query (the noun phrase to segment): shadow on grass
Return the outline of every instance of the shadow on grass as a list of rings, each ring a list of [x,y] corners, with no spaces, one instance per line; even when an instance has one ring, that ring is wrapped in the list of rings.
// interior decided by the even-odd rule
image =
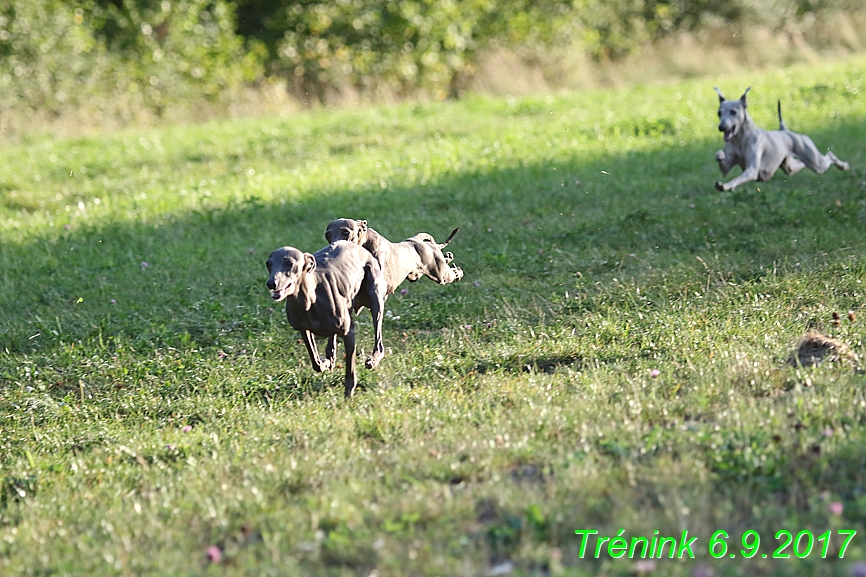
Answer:
[[[495,361],[485,361],[476,364],[473,371],[479,374],[502,372],[513,373],[537,373],[553,374],[559,369],[568,367],[579,369],[585,366],[585,360],[579,355],[556,355],[554,356],[540,356],[536,357],[518,356],[513,356]]]
[[[426,281],[409,287],[421,313],[414,321],[434,327],[446,326],[454,316],[480,316],[488,301],[506,293],[511,301],[530,303],[536,294],[547,293],[579,272],[591,280],[640,274],[647,270],[694,266],[696,253],[723,255],[728,269],[749,280],[759,268],[787,258],[815,257],[828,252],[862,245],[866,219],[862,181],[862,155],[843,154],[855,167],[850,173],[805,174],[742,187],[731,193],[715,193],[712,183],[720,176],[711,158],[718,141],[607,155],[598,159],[500,168],[441,177],[427,185],[362,192],[326,191],[267,205],[251,196],[247,201],[170,217],[159,223],[101,223],[63,234],[3,248],[4,275],[0,284],[0,348],[11,355],[47,352],[69,342],[91,339],[106,351],[121,343],[141,353],[162,347],[217,347],[235,343],[254,347],[264,332],[282,336],[269,346],[273,353],[295,339],[277,305],[268,300],[263,262],[271,249],[286,243],[311,252],[323,246],[325,224],[337,217],[363,218],[394,241],[423,230],[441,239],[456,225],[462,229],[450,247],[467,276],[461,283],[439,288]],[[841,142],[837,149],[853,149],[856,136],[866,131],[866,122],[812,135],[819,142]],[[547,371],[580,359],[555,358],[530,361],[536,370]]]

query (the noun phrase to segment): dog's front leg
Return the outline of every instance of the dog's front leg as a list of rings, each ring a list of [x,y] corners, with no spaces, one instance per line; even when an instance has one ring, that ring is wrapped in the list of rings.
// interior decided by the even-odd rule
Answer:
[[[728,182],[724,183],[720,182],[716,182],[715,188],[720,191],[729,191],[744,183],[758,180],[758,169],[755,167],[747,167],[742,174]]]
[[[374,329],[374,348],[369,358],[366,360],[365,365],[368,369],[375,369],[384,356],[384,346],[383,342],[382,329],[384,310],[384,305],[388,292],[388,284],[384,276],[374,267],[368,267],[365,272],[366,278],[367,304],[370,311]]]
[[[727,183],[717,182],[715,186],[718,191],[729,191],[744,183],[755,181],[759,178],[759,169],[762,156],[760,149],[747,155],[744,169],[741,174]]]
[[[370,309],[371,316],[374,328],[374,348],[370,356],[365,363],[366,368],[371,369],[375,369],[384,356],[384,350],[382,330],[383,318],[383,301],[376,298],[371,298]]]
[[[329,364],[330,368],[334,368],[336,365],[336,358],[337,336],[333,335],[334,336],[329,337],[327,342],[325,354],[325,359]]]
[[[354,322],[343,339],[345,350],[345,398],[350,398],[354,393],[357,384],[356,363],[356,344],[354,330]]]
[[[329,371],[333,368],[333,364],[327,359],[323,359],[319,358],[315,337],[312,332],[304,330],[302,333],[304,342],[311,360],[313,367],[316,372],[324,372]]]
[[[719,149],[715,155],[715,159],[718,165],[723,177],[727,175],[731,168],[736,164],[736,160],[733,155],[728,155],[724,149]]]

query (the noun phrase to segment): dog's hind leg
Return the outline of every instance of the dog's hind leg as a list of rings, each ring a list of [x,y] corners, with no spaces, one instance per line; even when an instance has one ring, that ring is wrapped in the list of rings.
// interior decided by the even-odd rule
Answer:
[[[791,175],[795,174],[807,166],[797,158],[793,156],[789,156],[785,158],[780,166],[781,170],[787,175]]]
[[[447,272],[439,282],[444,285],[461,280],[463,278],[464,274],[462,269],[455,265],[447,267]]]
[[[834,165],[841,170],[848,170],[851,166],[837,157],[833,153],[828,151],[827,154],[821,154],[811,138],[806,135],[797,133],[787,132],[791,137],[791,147],[793,152],[796,156],[804,165],[818,174],[822,174]]]
[[[846,171],[850,169],[849,163],[843,161],[837,157],[830,151],[828,151],[825,156],[830,159],[837,168],[841,170]]]

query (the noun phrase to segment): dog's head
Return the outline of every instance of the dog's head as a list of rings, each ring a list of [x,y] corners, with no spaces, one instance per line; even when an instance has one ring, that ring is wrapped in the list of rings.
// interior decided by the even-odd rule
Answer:
[[[456,228],[444,243],[437,243],[433,237],[426,233],[419,233],[404,241],[412,244],[420,260],[420,267],[406,276],[412,282],[419,280],[422,276],[426,276],[441,284],[446,284],[462,279],[463,271],[457,267],[449,267],[454,257],[451,252],[443,252],[442,249],[450,243],[460,228]]]
[[[345,240],[362,246],[366,242],[368,226],[366,220],[357,220],[342,218],[332,221],[327,227],[325,233],[326,240],[331,243],[341,240]]]
[[[270,274],[266,284],[274,301],[280,301],[288,297],[298,296],[302,276],[316,268],[316,262],[314,256],[291,247],[286,246],[275,250],[270,254],[265,264]]]
[[[719,98],[720,103],[718,111],[719,121],[718,129],[724,133],[724,139],[727,143],[738,134],[746,121],[747,115],[747,103],[746,96],[750,89],[749,87],[738,100],[727,100],[719,90],[715,88]]]

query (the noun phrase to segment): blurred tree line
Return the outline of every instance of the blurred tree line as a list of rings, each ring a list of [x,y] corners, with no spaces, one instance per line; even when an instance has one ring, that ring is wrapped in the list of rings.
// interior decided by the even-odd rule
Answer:
[[[776,29],[818,12],[862,8],[860,0],[269,0],[0,0],[0,118],[16,109],[59,115],[69,108],[125,117],[145,108],[159,117],[169,106],[208,102],[216,106],[226,105],[244,89],[267,77],[285,79],[287,89],[301,100],[319,101],[346,89],[362,94],[383,91],[402,97],[420,91],[438,98],[454,95],[473,72],[480,50],[506,48],[530,58],[556,47],[577,47],[600,62],[620,58],[667,34],[710,26],[762,25]]]

